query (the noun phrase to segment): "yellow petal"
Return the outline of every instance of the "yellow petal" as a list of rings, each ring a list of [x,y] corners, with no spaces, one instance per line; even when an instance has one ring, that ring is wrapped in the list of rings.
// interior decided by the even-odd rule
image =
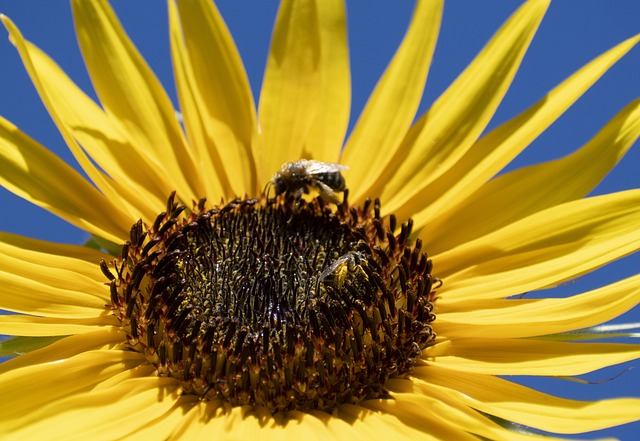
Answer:
[[[87,284],[70,280],[66,286],[60,287],[58,282],[63,273],[44,269],[40,277],[45,281],[33,280],[34,276],[37,272],[38,268],[31,267],[24,270],[23,275],[17,275],[10,272],[0,271],[0,308],[9,311],[48,317],[75,318],[88,318],[95,317],[104,311],[105,299],[94,294],[97,290],[96,286],[91,287],[93,292],[86,292]]]
[[[17,258],[10,255],[0,254],[0,263],[1,267],[0,272],[13,275],[20,278],[25,278],[35,282],[44,284],[53,288],[75,290],[85,293],[86,296],[96,297],[102,305],[109,299],[109,291],[105,284],[107,280],[104,275],[97,271],[88,277],[81,273],[74,270],[62,269],[55,265],[59,260],[62,266],[68,259],[54,255],[51,255],[48,262],[44,264],[37,262],[37,256],[33,259]],[[86,266],[92,264],[88,262],[81,262]],[[93,269],[97,269],[96,263],[93,263]]]
[[[421,201],[423,188],[447,171],[466,154],[486,127],[507,90],[548,6],[548,0],[533,0],[525,3],[503,26],[494,36],[478,56],[410,130],[396,156],[379,182],[385,187],[375,191],[385,203],[385,211],[399,213],[401,219],[425,207]]]
[[[635,276],[583,294],[559,299],[555,298],[532,300],[490,300],[470,301],[459,304],[448,312],[442,310],[437,309],[437,333],[451,339],[469,336],[487,338],[503,338],[506,334],[511,338],[529,337],[547,335],[571,331],[601,324],[621,315],[636,306],[640,300],[640,276]]]
[[[0,232],[0,255],[36,264],[57,268],[62,270],[73,271],[87,278],[94,280],[106,280],[98,266],[101,259],[108,260],[114,257],[96,250],[82,246],[56,243],[21,236],[8,233]],[[54,255],[56,260],[51,260]]]
[[[493,375],[526,375],[549,376],[566,376],[581,375],[599,369],[635,359],[640,357],[640,349],[637,345],[594,343],[573,343],[523,339],[509,339],[463,338],[450,341],[443,341],[427,349],[422,353],[430,365],[439,366],[464,372]]]
[[[373,401],[363,401],[361,405],[342,405],[337,408],[334,414],[335,418],[328,418],[320,412],[314,412],[313,416],[319,419],[331,428],[334,437],[339,437],[344,440],[361,439],[404,439],[411,440],[422,439],[426,440],[447,439],[438,436],[439,423],[435,423],[436,428],[435,433],[430,433],[430,425],[435,419],[429,419],[427,415],[417,419],[412,416],[405,418],[403,409],[399,408],[388,409],[379,409],[379,402]],[[453,433],[460,432],[455,428],[445,425],[445,433]]]
[[[58,340],[49,345],[8,360],[0,364],[0,373],[7,372],[25,367],[49,363],[55,363],[89,351],[100,350],[111,350],[120,344],[125,340],[124,334],[116,328],[108,327],[103,328],[97,328],[92,332],[74,335],[69,336]],[[138,354],[142,363],[143,356]]]
[[[101,327],[109,327],[118,326],[119,323],[115,316],[106,314],[99,317],[87,319],[72,319],[50,318],[34,317],[22,315],[0,315],[0,334],[19,336],[60,336],[92,332]]]
[[[136,149],[169,177],[178,193],[178,197],[189,203],[202,197],[204,193],[191,153],[187,148],[183,134],[175,115],[173,106],[162,86],[129,39],[106,1],[98,0],[89,2],[74,0],[72,4],[78,41],[94,86],[106,113]]]
[[[296,1],[286,0],[281,3],[276,21],[259,104],[260,140],[256,148],[256,158],[260,166],[258,171],[260,182],[266,182],[275,171],[285,162],[302,158],[312,158],[320,155],[335,154],[331,161],[336,162],[345,128],[349,101],[348,96],[343,96],[334,103],[329,102],[338,94],[344,94],[349,91],[348,86],[346,47],[344,23],[344,5],[338,5],[337,0],[330,2],[315,0]],[[331,115],[326,113],[331,111],[330,105],[337,106],[338,111]],[[320,152],[314,152],[311,148],[322,148]],[[321,137],[311,141],[312,136]]]
[[[429,440],[439,439],[427,432],[423,418],[410,424],[403,420],[401,411],[397,410],[395,415],[379,411],[372,411],[362,406],[350,405],[341,405],[331,414],[319,411],[305,412],[294,411],[272,415],[266,409],[247,406],[226,409],[219,401],[200,402],[189,412],[172,436],[177,439],[209,439],[223,437],[241,440],[258,438],[264,441],[280,441],[284,439],[299,439],[321,441],[331,440],[376,439],[410,440],[421,439]],[[460,433],[460,430],[447,427],[448,433]]]
[[[91,260],[104,255],[93,250],[79,251],[77,246],[50,244],[45,242],[2,233],[0,237],[0,304],[2,308],[11,311],[52,317],[85,318],[95,317],[104,311],[104,306],[109,300],[109,291],[105,284],[107,280],[100,270],[97,261]],[[62,253],[57,256],[56,251]]]
[[[105,170],[114,173],[113,177],[127,177],[113,167],[114,163],[110,160],[111,154],[107,154],[105,150],[113,149],[113,145],[106,146],[105,143],[117,144],[121,137],[113,130],[100,109],[69,80],[53,61],[35,46],[24,39],[15,25],[6,17],[0,17],[7,29],[40,96],[74,156],[83,170],[109,200],[117,203],[121,211],[129,210],[129,215],[133,214],[133,219],[140,218],[139,214],[147,206],[140,200],[140,194],[135,194],[133,189],[124,187],[105,175],[94,163],[105,166]],[[79,145],[77,139],[87,144],[83,148],[103,159],[90,159]],[[127,150],[120,148],[121,154],[128,157],[120,159],[124,162],[135,162],[133,157],[129,159]],[[140,166],[140,171],[143,175],[145,168]],[[137,192],[144,194],[147,190],[141,190]],[[140,208],[135,207],[131,204],[139,204]]]
[[[520,180],[525,173],[512,181],[503,181],[502,176],[486,183],[545,130],[616,62],[638,43],[640,37],[635,37],[619,44],[592,61],[555,88],[539,101],[524,112],[493,130],[475,143],[468,153],[439,178],[425,187],[421,194],[421,206],[416,208],[411,216],[417,230],[428,224],[430,234],[437,234],[446,225],[448,230],[453,229],[486,227],[486,231],[497,228],[493,221],[494,214],[506,223],[511,221],[506,212],[516,205],[542,201],[557,203],[559,197],[582,197],[589,191],[571,193],[563,186],[561,192],[555,191],[558,187],[557,181],[550,176],[533,185],[525,186]],[[572,160],[568,159],[562,162],[571,168],[562,172],[563,182],[582,189],[591,188],[622,156],[637,136],[638,103],[634,102],[622,111]],[[468,213],[468,203],[475,208],[477,204],[483,204],[482,223],[467,221],[465,216],[474,219],[477,214]],[[551,194],[541,194],[540,187],[543,183],[554,188]],[[521,188],[519,195],[515,191],[509,194],[518,196],[506,200],[505,189],[514,189]],[[436,239],[430,235],[429,251],[436,252],[431,242]],[[500,208],[487,211],[486,206],[493,207],[500,202]],[[534,194],[540,198],[531,197],[523,198],[520,194]],[[456,240],[469,240],[465,236],[456,234]],[[486,202],[487,195],[492,195],[492,201]],[[459,223],[464,218],[464,226]]]
[[[143,216],[152,219],[165,204],[167,195],[174,189],[168,186],[166,178],[161,170],[154,168],[152,163],[139,154],[114,125],[99,106],[71,81],[58,65],[33,44],[25,41],[25,47],[33,64],[36,81],[41,96],[46,94],[45,104],[52,107],[49,111],[56,116],[55,121],[64,124],[64,131],[70,132],[95,163],[121,186],[104,180],[95,180],[97,186],[112,199],[123,198],[128,204],[132,218],[137,219]],[[78,158],[77,146],[72,143],[71,148],[74,155]]]
[[[470,241],[482,235],[499,229],[524,217],[562,203],[581,198],[590,192],[622,158],[640,135],[640,100],[636,100],[619,112],[596,136],[580,149],[570,155],[560,159],[530,166],[499,176],[487,183],[469,197],[457,210],[453,210],[429,223],[424,235],[425,248],[434,254]],[[443,231],[455,231],[455,234],[444,234]],[[482,219],[482,222],[473,222],[469,219]],[[425,219],[419,214],[417,219]]]
[[[158,377],[156,368],[152,365],[148,363],[143,363],[136,366],[132,369],[126,370],[115,374],[96,385],[91,391],[99,391],[111,389],[115,387],[120,387],[123,383],[132,379],[151,378],[156,378]],[[179,381],[173,378],[173,381],[177,383]]]
[[[545,394],[491,375],[480,375],[454,371],[437,366],[415,369],[416,385],[423,393],[431,394],[434,388],[439,388],[447,395],[463,404],[491,415],[541,430],[559,433],[582,433],[607,428],[637,420],[640,410],[640,400],[632,398],[613,399],[590,402],[565,399]]]
[[[172,51],[177,83],[177,88],[189,140],[197,152],[200,160],[201,173],[208,178],[205,182],[207,198],[216,202],[221,195],[230,198],[247,193],[253,194],[257,189],[255,164],[251,148],[252,139],[257,129],[256,125],[255,106],[246,74],[242,62],[231,35],[213,2],[196,2],[179,0],[179,17],[173,0],[169,4]]]
[[[150,425],[158,422],[180,402],[175,380],[168,378],[151,377],[128,380],[116,387],[96,392],[77,391],[48,405],[35,407],[27,414],[11,422],[12,430],[10,434],[12,439],[38,439],[52,433],[59,439],[80,439],[103,440],[123,439]]]
[[[328,162],[338,162],[348,124],[351,104],[351,85],[346,20],[346,14],[344,0],[325,0],[316,2],[319,24],[321,51],[321,81],[315,120],[311,122],[308,134],[306,138],[302,157]]]
[[[0,167],[3,171],[0,175],[0,184],[13,193],[51,212],[84,230],[101,237],[118,242],[127,235],[132,221],[125,215],[75,171],[53,154],[23,133],[11,123],[0,117]]]
[[[176,428],[185,420],[185,409],[195,405],[196,397],[183,395],[177,399],[173,407],[168,409],[166,407],[166,402],[155,403],[150,404],[149,415],[148,419],[145,423],[144,427],[141,427],[131,434],[129,438],[144,440],[155,440],[168,439]]]
[[[545,436],[539,437],[515,432],[499,425],[467,404],[463,403],[446,388],[430,387],[423,382],[412,378],[413,379],[390,379],[385,385],[391,393],[393,400],[376,400],[364,401],[363,406],[374,407],[371,403],[375,403],[375,408],[385,412],[393,411],[396,407],[400,407],[398,414],[403,420],[415,419],[430,430],[434,434],[438,432],[439,440],[460,439],[460,434],[444,432],[440,426],[451,426],[466,431],[465,435],[473,434],[482,439],[492,440],[517,441],[550,440]],[[424,409],[429,409],[429,415],[435,416],[431,419],[425,414]],[[444,369],[437,368],[440,372],[448,372]],[[473,437],[469,439],[479,439]]]
[[[121,371],[131,369],[142,362],[139,354],[131,352],[107,350],[86,352],[66,360],[24,367],[5,372],[0,377],[0,388],[4,397],[0,402],[0,424],[6,431],[18,427],[24,427],[37,413],[38,409],[61,398],[89,391],[97,383]]]
[[[425,435],[430,437],[426,439],[445,440],[466,440],[471,441],[479,439],[475,434],[475,429],[480,429],[479,418],[471,418],[469,414],[465,415],[457,409],[444,405],[441,401],[435,400],[430,397],[421,397],[415,396],[407,398],[401,394],[395,392],[398,382],[390,381],[390,387],[393,399],[364,401],[362,406],[379,411],[382,415],[396,417],[407,427],[422,429],[427,432],[413,439],[424,439]],[[396,439],[392,434],[385,434],[379,437],[374,434],[372,439]],[[487,425],[479,431],[486,434],[492,432]],[[491,439],[502,439],[492,437]],[[424,411],[429,408],[429,412]]]
[[[441,295],[439,303],[457,302],[485,298],[502,298],[550,286],[579,276],[636,250],[640,247],[640,190],[630,190],[617,193],[569,202],[537,213],[489,234],[433,257],[435,274],[445,279],[445,286],[437,292]]]
[[[350,199],[355,202],[373,191],[372,186],[380,181],[390,162],[398,150],[402,141],[413,122],[424,88],[439,30],[443,4],[441,0],[418,1],[413,17],[402,43],[368,101],[345,146],[341,162],[351,167],[347,174],[350,190]]]

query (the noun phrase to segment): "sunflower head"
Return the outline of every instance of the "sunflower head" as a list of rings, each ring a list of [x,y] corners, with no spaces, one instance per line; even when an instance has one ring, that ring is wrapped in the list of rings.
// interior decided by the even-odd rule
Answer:
[[[184,393],[206,400],[219,399],[234,405],[260,405],[271,412],[320,409],[330,411],[338,405],[386,395],[385,384],[389,378],[406,376],[435,336],[431,326],[435,293],[431,262],[421,250],[421,241],[410,242],[411,222],[405,223],[395,235],[395,220],[386,223],[380,216],[380,202],[366,203],[364,207],[350,207],[346,199],[333,212],[319,197],[308,202],[289,197],[235,200],[207,211],[202,200],[184,215],[186,207],[177,205],[172,194],[163,213],[148,227],[139,222],[134,225],[118,259],[113,261],[114,275],[103,262],[103,270],[110,279],[111,306],[123,327],[130,347],[143,354],[160,375],[178,379]]]

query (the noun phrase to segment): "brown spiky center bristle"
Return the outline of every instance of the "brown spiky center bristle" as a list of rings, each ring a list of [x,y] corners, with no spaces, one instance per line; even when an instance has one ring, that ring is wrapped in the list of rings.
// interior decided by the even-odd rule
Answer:
[[[410,242],[411,222],[404,224],[395,236],[395,218],[381,219],[379,203],[350,208],[346,200],[333,211],[319,199],[308,202],[281,197],[267,202],[264,198],[236,200],[211,210],[204,210],[202,202],[187,215],[170,197],[166,213],[161,213],[153,225],[135,224],[118,260],[113,262],[115,276],[103,262],[102,268],[110,278],[112,306],[126,333],[130,347],[144,354],[160,375],[180,380],[183,392],[205,399],[221,399],[233,405],[259,405],[270,411],[332,409],[341,403],[356,403],[364,399],[385,396],[385,381],[409,373],[421,352],[435,337],[430,324],[433,320],[434,279],[431,275],[432,265],[418,242]]]

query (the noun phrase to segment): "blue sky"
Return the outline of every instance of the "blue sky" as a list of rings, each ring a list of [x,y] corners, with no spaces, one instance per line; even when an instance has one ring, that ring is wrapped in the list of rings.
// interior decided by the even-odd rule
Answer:
[[[636,0],[587,0],[575,1],[561,0],[552,4],[512,86],[489,129],[507,120],[534,103],[559,82],[600,53],[640,31],[640,3]],[[640,95],[640,48],[636,48],[616,65],[572,108],[510,165],[510,169],[562,156],[584,144],[621,108]],[[446,3],[441,32],[420,111],[424,112],[472,59],[499,26],[521,2],[502,0],[457,0]],[[349,1],[348,5],[353,87],[353,123],[399,42],[410,17],[413,3],[405,1]],[[25,36],[46,51],[85,90],[94,96],[76,44],[69,5],[62,2],[26,2],[22,0],[2,0],[0,11],[14,20]],[[5,38],[0,43],[1,68],[0,114],[70,163],[75,163],[38,97],[13,47]],[[257,100],[269,45],[270,33],[277,6],[276,2],[227,0],[218,2],[241,52]],[[120,0],[112,2],[127,31],[175,101],[166,22],[166,9],[161,2]],[[86,234],[0,188],[0,230],[60,242],[83,243]],[[640,362],[612,368],[586,378],[599,384],[585,386],[561,380],[527,383],[552,393],[573,398],[589,399],[626,394],[640,397]],[[640,258],[637,253],[564,287],[562,294],[581,292],[638,273]],[[598,194],[640,187],[640,144],[636,146],[593,193]],[[629,439],[640,430],[640,422],[596,434]],[[622,322],[640,321],[640,307],[618,320]],[[620,378],[606,380],[624,371]]]

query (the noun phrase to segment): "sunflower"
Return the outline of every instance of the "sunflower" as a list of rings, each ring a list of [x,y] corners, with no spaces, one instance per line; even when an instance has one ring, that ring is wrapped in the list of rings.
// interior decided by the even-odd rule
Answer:
[[[241,58],[218,10],[212,2],[169,1],[169,32],[179,111],[123,30],[107,1],[72,1],[78,42],[100,104],[81,91],[45,53],[25,39],[8,17],[1,17],[45,106],[85,177],[2,117],[0,121],[0,184],[92,235],[86,246],[53,243],[4,233],[0,237],[0,308],[14,314],[0,316],[0,333],[13,337],[2,345],[21,355],[0,364],[0,427],[6,439],[57,438],[118,439],[122,438],[327,439],[531,439],[599,430],[640,419],[640,398],[618,398],[589,402],[560,398],[508,380],[504,376],[559,377],[585,383],[578,376],[639,357],[636,344],[583,342],[607,336],[598,326],[635,307],[640,289],[640,275],[556,299],[548,291],[639,249],[640,193],[637,189],[586,197],[640,135],[640,100],[628,104],[576,152],[559,159],[500,173],[640,39],[631,37],[594,59],[521,114],[487,131],[547,8],[547,0],[527,1],[510,17],[464,71],[425,113],[415,119],[438,34],[443,2],[418,1],[406,34],[345,142],[351,103],[345,5],[340,1],[284,0],[278,11],[257,112]]]

